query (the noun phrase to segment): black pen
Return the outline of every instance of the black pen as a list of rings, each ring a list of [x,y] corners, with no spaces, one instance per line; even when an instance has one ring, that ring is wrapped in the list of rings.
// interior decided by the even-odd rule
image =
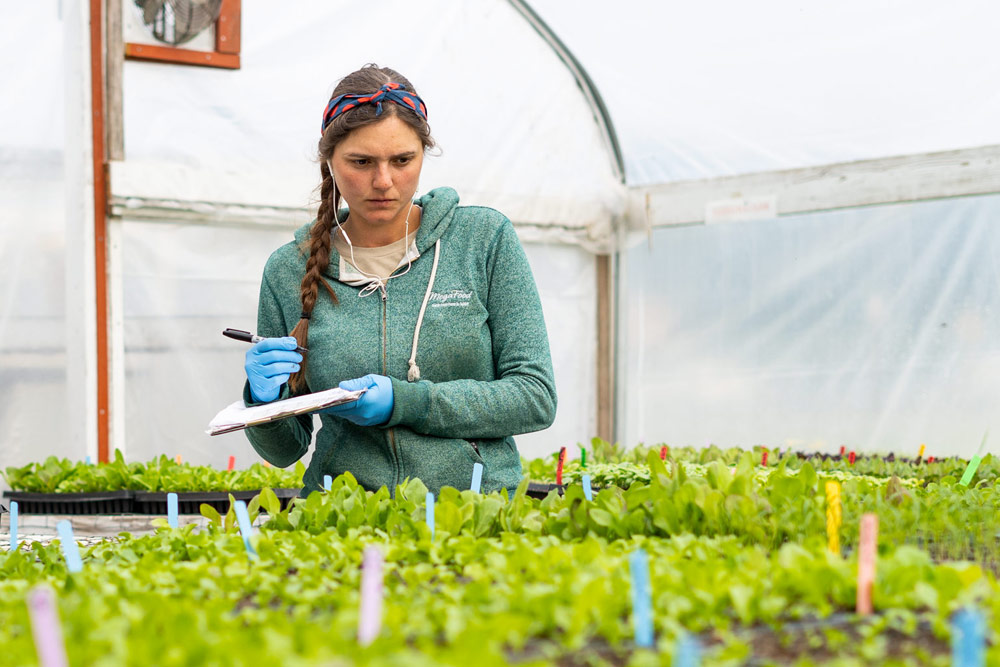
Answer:
[[[254,344],[264,339],[264,337],[258,336],[246,331],[228,328],[222,332],[224,336],[237,340]],[[295,351],[302,353],[308,352],[308,349],[300,346],[296,346]]]

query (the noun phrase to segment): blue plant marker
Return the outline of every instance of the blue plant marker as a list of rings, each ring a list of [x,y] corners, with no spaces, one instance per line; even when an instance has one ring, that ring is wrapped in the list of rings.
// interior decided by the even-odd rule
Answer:
[[[87,465],[91,465],[91,458],[88,454],[85,458],[85,464]]]
[[[648,563],[648,557],[645,551],[640,548],[629,555],[629,564],[632,583],[631,587],[633,611],[633,621],[636,646],[648,648],[653,646],[653,632],[650,577]]]
[[[426,495],[426,521],[430,531],[431,539],[432,541],[434,539],[435,531],[435,498],[433,492],[428,492]]]
[[[589,474],[582,474],[582,482],[584,493],[586,500],[591,501],[593,500],[592,493],[591,482]]]
[[[700,660],[701,648],[698,640],[690,635],[685,634],[679,640],[675,648],[674,658],[672,663],[673,667],[698,667]]]
[[[256,556],[256,553],[250,542],[250,537],[253,535],[251,522],[248,513],[246,504],[242,499],[235,502],[234,507],[239,527],[247,552],[252,556]]]
[[[476,493],[480,492],[483,469],[483,464],[476,462],[473,467],[473,473],[471,486],[471,490]]]
[[[19,506],[17,501],[11,501],[9,509],[10,515],[10,543],[9,550],[14,551],[18,548],[18,511]]]
[[[985,664],[985,623],[982,613],[977,609],[962,609],[955,614],[952,623],[952,649],[953,657],[952,666],[957,667],[981,667]]]
[[[178,528],[178,498],[177,493],[171,492],[167,494],[167,505],[168,523],[170,527],[175,529]]]
[[[329,492],[332,488],[332,475],[324,475],[323,480],[323,487],[325,491]]]
[[[64,520],[57,523],[57,528],[61,545],[68,571],[73,573],[82,571],[82,562],[78,546],[74,538],[72,527],[69,520]]]

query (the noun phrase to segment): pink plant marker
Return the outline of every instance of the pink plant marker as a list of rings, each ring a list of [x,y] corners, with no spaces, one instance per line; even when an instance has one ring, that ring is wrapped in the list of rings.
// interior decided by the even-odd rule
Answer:
[[[37,586],[28,593],[28,603],[32,632],[40,666],[45,667],[68,667],[68,662],[60,624],[57,611],[55,596],[51,588],[43,585]]]
[[[230,455],[228,459],[228,465],[227,470],[229,471],[233,471],[235,466],[235,457],[234,455]]]
[[[361,596],[358,637],[359,643],[363,646],[367,646],[375,640],[381,629],[383,593],[383,555],[377,547],[369,546],[364,550],[361,586]]]
[[[878,526],[878,515],[868,513],[862,516],[860,526],[856,611],[860,615],[868,615],[873,613],[873,590],[875,578]]]

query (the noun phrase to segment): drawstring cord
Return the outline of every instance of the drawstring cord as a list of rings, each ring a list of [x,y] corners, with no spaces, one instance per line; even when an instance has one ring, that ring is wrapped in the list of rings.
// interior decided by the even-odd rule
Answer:
[[[414,334],[410,357],[408,361],[408,371],[407,378],[409,382],[415,382],[420,380],[420,370],[416,363],[416,358],[417,354],[420,331],[423,319],[430,296],[432,292],[439,260],[440,246],[440,238],[435,243],[435,248],[434,259],[427,288],[418,316]]]

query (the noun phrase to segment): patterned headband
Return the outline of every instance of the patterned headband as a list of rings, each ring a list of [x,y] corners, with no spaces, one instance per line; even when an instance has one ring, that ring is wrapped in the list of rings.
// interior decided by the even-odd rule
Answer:
[[[382,115],[382,101],[387,100],[411,110],[427,121],[427,114],[425,105],[419,97],[413,93],[406,91],[399,83],[391,82],[384,85],[375,93],[364,95],[346,94],[338,96],[330,101],[324,113],[321,131],[321,135],[333,120],[341,114],[353,108],[367,103],[376,105],[376,115]]]

